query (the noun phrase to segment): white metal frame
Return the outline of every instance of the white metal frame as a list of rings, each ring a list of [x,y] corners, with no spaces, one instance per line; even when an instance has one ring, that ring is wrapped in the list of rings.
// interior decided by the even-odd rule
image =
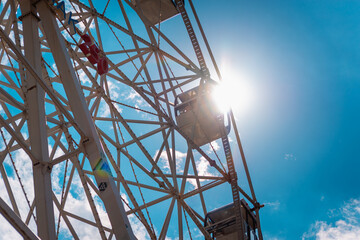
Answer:
[[[25,215],[20,214],[18,206],[22,204],[20,199],[16,199],[7,171],[1,163],[0,172],[14,213],[21,216],[27,226],[36,214],[37,235],[43,239],[56,239],[59,223],[75,240],[80,238],[74,220],[97,228],[101,239],[135,239],[127,215],[136,220],[144,226],[149,237],[163,239],[167,236],[171,221],[176,221],[179,240],[191,236],[187,229],[192,226],[197,228],[206,238],[210,238],[203,225],[203,218],[209,210],[206,192],[214,188],[229,184],[227,169],[222,167],[213,152],[208,153],[187,139],[173,120],[173,100],[182,90],[199,83],[204,76],[204,66],[195,64],[187,55],[186,50],[181,50],[161,31],[161,25],[153,26],[141,16],[147,34],[140,36],[129,15],[129,11],[139,11],[129,0],[118,0],[116,5],[124,20],[123,25],[110,20],[113,16],[102,9],[96,9],[92,1],[86,4],[76,0],[70,0],[73,15],[84,27],[78,30],[91,36],[109,60],[109,73],[100,77],[78,47],[82,40],[78,35],[71,38],[63,21],[57,20],[52,1],[10,1],[5,2],[0,10],[0,72],[4,80],[0,82],[0,128],[10,137],[2,144],[7,146],[0,153],[1,162],[22,150],[34,164],[34,188],[25,191],[34,191],[35,200],[29,199],[30,203]],[[92,220],[68,211],[67,204],[76,176],[82,181],[80,185],[91,210]],[[231,114],[237,142],[251,191],[250,195],[239,187],[239,192],[253,205],[259,222],[259,204],[256,199],[234,118]],[[61,197],[52,190],[51,169],[58,166],[68,167],[62,176]],[[113,97],[114,82],[123,89],[129,89],[142,106],[130,105],[130,96]],[[113,176],[102,177],[93,171],[101,157],[111,166]],[[200,175],[197,165],[200,157],[208,161],[216,174]],[[110,35],[119,50],[114,50],[103,43]],[[155,211],[157,205],[166,207],[160,217]],[[107,214],[112,226],[104,224],[103,209]],[[180,161],[177,150],[185,152],[184,159]],[[156,217],[164,219],[160,226],[154,223]],[[194,180],[196,189],[189,188],[189,180]],[[158,144],[158,151],[154,154],[151,144]],[[188,69],[181,73],[173,72],[174,68]],[[101,112],[105,105],[109,111],[105,117]],[[100,192],[99,185],[106,183],[106,190]],[[104,1],[104,5],[114,7],[114,2]],[[135,125],[141,125],[146,131],[141,133]],[[122,113],[120,108],[128,108],[129,114]],[[21,17],[15,15],[20,5]],[[80,81],[79,76],[88,79],[85,83]],[[219,160],[225,164],[225,159],[222,155]],[[23,135],[27,130],[30,138]],[[196,199],[198,207],[192,205]],[[261,228],[257,231],[261,239]],[[102,203],[95,199],[101,197]],[[63,153],[57,156],[57,150]]]

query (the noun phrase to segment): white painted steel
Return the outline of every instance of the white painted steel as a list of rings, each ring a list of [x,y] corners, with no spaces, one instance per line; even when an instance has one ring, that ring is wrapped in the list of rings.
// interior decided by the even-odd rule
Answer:
[[[175,123],[174,100],[177,95],[196,86],[210,74],[205,63],[206,55],[202,53],[188,14],[181,9],[186,21],[182,31],[188,31],[190,37],[186,49],[175,39],[169,36],[162,26],[178,19],[173,19],[154,26],[130,0],[81,2],[77,0],[66,1],[65,12],[81,22],[77,24],[77,34],[70,36],[66,22],[55,14],[56,7],[61,1],[34,1],[35,5],[29,5],[30,1],[22,0],[21,10],[16,0],[4,2],[0,11],[0,128],[4,132],[7,148],[0,149],[0,172],[6,188],[5,196],[10,202],[13,210],[32,231],[38,230],[44,239],[53,239],[66,233],[73,239],[82,239],[85,229],[97,239],[134,239],[131,227],[135,234],[153,239],[163,239],[173,233],[180,239],[189,239],[199,233],[210,239],[203,223],[206,214],[215,207],[219,207],[210,194],[213,189],[219,188],[230,193],[228,171],[222,166],[226,161],[222,148],[216,149],[208,144],[201,148]],[[79,35],[87,33],[108,60],[110,72],[99,77],[96,66],[92,65],[78,47],[82,42]],[[25,201],[13,182],[13,168],[20,172],[19,182],[26,187],[24,191],[28,196],[30,203],[24,205]],[[100,158],[106,159],[113,176],[103,177],[96,167]],[[250,182],[251,195],[242,189],[238,189],[255,208],[257,219],[259,207]],[[10,169],[6,165],[10,155],[16,162]],[[83,209],[72,209],[69,204],[78,204],[83,201]],[[35,186],[26,184],[29,175],[34,178]],[[197,58],[191,59],[192,44]],[[248,180],[250,176],[246,165],[244,165]],[[0,139],[0,146],[4,146],[4,141]],[[39,196],[45,196],[41,203]],[[145,235],[139,235],[141,229]],[[33,215],[38,219],[35,223]]]

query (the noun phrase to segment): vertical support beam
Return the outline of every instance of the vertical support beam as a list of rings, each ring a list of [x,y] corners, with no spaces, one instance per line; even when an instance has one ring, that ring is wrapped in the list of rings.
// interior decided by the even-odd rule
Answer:
[[[179,240],[183,240],[183,228],[182,213],[182,209],[181,205],[179,201],[177,201],[178,218],[178,222],[179,236]]]
[[[26,93],[25,92],[28,114],[28,126],[31,150],[35,158],[38,162],[33,162],[33,173],[35,197],[37,224],[37,228],[38,234],[41,239],[56,239],[55,232],[55,223],[52,197],[52,193],[50,169],[45,168],[43,164],[39,164],[39,162],[49,162],[48,143],[47,138],[44,101],[45,95],[44,91],[36,81],[32,75],[27,70],[24,82]],[[38,74],[41,75],[41,55],[38,28],[38,20],[36,16],[33,12],[35,11],[30,0],[23,0],[19,2],[23,16],[23,29],[25,56]]]
[[[75,120],[88,139],[84,143],[84,148],[94,173],[94,175],[100,191],[100,197],[104,203],[108,215],[115,235],[117,239],[136,239],[133,233],[118,191],[113,178],[111,172],[107,171],[109,165],[100,142],[99,137],[89,111],[79,82],[76,76],[68,53],[66,49],[65,42],[59,28],[54,15],[51,11],[46,1],[38,1],[36,5],[38,11],[40,15],[42,25],[44,29],[45,35],[56,64]]]

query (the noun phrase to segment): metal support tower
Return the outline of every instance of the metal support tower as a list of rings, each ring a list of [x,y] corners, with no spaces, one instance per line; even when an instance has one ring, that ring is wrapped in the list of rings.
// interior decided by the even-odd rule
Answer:
[[[71,108],[74,115],[74,120],[84,134],[82,142],[83,146],[93,170],[96,181],[100,190],[100,196],[103,201],[113,228],[114,233],[117,239],[135,239],[135,237],[121,201],[119,192],[112,177],[111,172],[106,176],[99,175],[96,171],[96,167],[100,164],[104,166],[108,166],[108,161],[102,147],[96,130],[79,83],[77,79],[64,41],[55,18],[48,5],[45,1],[40,1],[35,5],[39,13],[46,38],[53,55],[62,82]]]
[[[27,107],[28,125],[31,150],[36,159],[33,163],[33,173],[35,194],[36,214],[37,220],[38,234],[41,239],[56,239],[55,232],[55,222],[52,198],[51,175],[50,177],[51,169],[46,165],[49,161],[48,145],[46,128],[44,99],[45,95],[44,91],[29,72],[25,70],[25,77],[22,81],[25,88],[25,97],[27,101]],[[41,75],[41,57],[38,24],[39,19],[37,18],[35,9],[32,4],[33,1],[27,0],[20,1],[21,12],[26,13],[23,18],[24,40],[24,44],[25,56],[34,68],[38,75]]]

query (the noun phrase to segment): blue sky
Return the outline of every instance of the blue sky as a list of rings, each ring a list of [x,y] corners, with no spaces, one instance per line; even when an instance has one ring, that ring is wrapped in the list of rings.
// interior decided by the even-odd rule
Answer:
[[[349,201],[360,198],[358,188],[359,180],[359,140],[360,128],[358,124],[360,117],[358,110],[360,106],[360,73],[359,69],[360,57],[359,45],[360,41],[360,17],[358,13],[360,2],[331,0],[327,1],[230,1],[222,3],[211,1],[196,1],[197,9],[218,62],[225,61],[250,85],[255,99],[252,108],[237,115],[239,127],[258,200],[269,205],[262,209],[262,228],[266,239],[299,239],[318,221],[324,221],[330,225],[343,218],[340,212]],[[334,215],[334,210],[340,214]]]
[[[261,1],[238,1],[193,0],[214,54],[225,78],[236,82],[238,93],[233,101],[238,103],[234,110],[258,201],[267,205],[261,211],[261,220],[264,239],[276,240],[287,239],[346,239],[355,239],[360,232],[360,196],[357,186],[359,182],[359,142],[360,128],[358,124],[360,117],[358,111],[360,103],[360,72],[357,68],[360,64],[360,27],[360,17],[358,13],[360,2],[343,0]],[[193,61],[195,58],[191,46],[180,16],[164,22],[160,27]],[[122,85],[112,88],[123,101],[135,104],[138,97]],[[225,205],[232,196],[223,196],[225,189],[221,188],[210,192],[207,196]],[[239,185],[244,186],[239,154],[234,150],[234,156],[240,178]],[[108,14],[123,26],[124,22],[119,13],[111,10],[111,1]],[[175,237],[176,223],[172,223],[169,230],[169,237]],[[148,141],[152,157],[159,147]],[[135,31],[141,36],[145,34],[144,28],[137,28]],[[161,213],[155,221],[162,222],[165,215]],[[110,45],[114,39],[109,37],[104,44]],[[179,146],[178,150],[186,153],[186,147]],[[174,71],[183,73],[183,69],[174,67]],[[138,112],[124,112],[127,117]],[[103,129],[108,126],[104,123],[98,123]],[[127,47],[128,42],[124,40],[123,44]],[[102,6],[106,2],[96,2]],[[103,6],[96,9],[102,12]],[[214,79],[216,73],[211,69]],[[133,70],[123,69],[126,73]],[[197,235],[198,239],[202,239],[202,235]],[[142,127],[136,131],[144,131]],[[183,158],[180,151],[178,157]],[[209,210],[215,206],[209,205]],[[233,133],[229,136],[234,139]]]

